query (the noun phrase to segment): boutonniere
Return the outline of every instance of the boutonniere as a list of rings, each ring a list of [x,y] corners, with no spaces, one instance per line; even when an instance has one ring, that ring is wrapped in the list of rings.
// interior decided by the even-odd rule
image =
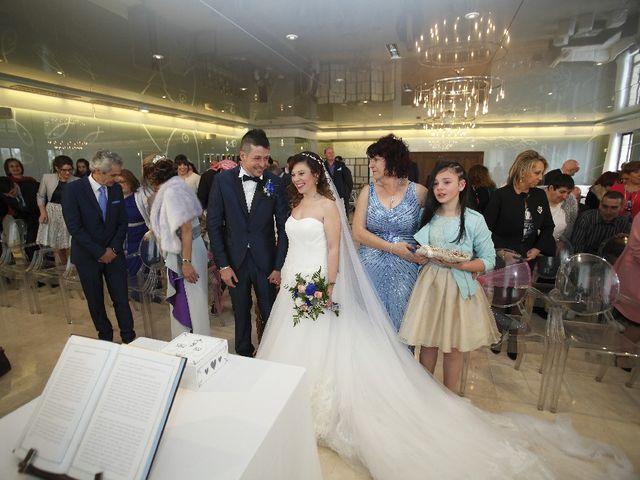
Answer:
[[[537,208],[537,212],[538,214],[542,214],[543,210],[543,207],[542,206],[538,206]]]
[[[275,193],[275,187],[272,182],[270,178],[265,184],[263,187],[263,192],[265,196],[270,197]]]

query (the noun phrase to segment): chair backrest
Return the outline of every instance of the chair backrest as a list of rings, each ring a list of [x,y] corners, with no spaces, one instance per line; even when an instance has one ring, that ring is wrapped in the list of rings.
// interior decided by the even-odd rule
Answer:
[[[561,266],[556,277],[555,288],[551,294],[552,299],[572,311],[581,315],[593,315],[606,312],[611,309],[619,293],[619,279],[612,265],[603,258],[590,254],[581,253],[571,257],[568,261]]]
[[[143,264],[148,267],[151,267],[161,262],[162,258],[161,252],[159,247],[154,236],[151,233],[148,238],[144,238],[141,242],[139,247],[138,254]]]
[[[606,260],[613,265],[622,253],[628,243],[629,235],[627,234],[619,234],[602,242],[598,249],[598,255]]]
[[[3,220],[2,243],[10,248],[14,248],[22,246],[25,242],[26,234],[26,225],[22,219],[15,219],[10,215],[6,215]]]
[[[478,277],[478,280],[490,300],[492,305],[496,307],[507,307],[519,304],[525,298],[527,290],[531,285],[532,280],[531,271],[527,263],[520,255],[513,251],[505,249],[498,249],[496,252],[496,268],[492,271]]]
[[[539,277],[545,279],[555,279],[560,266],[566,262],[574,253],[573,247],[569,241],[563,238],[561,238],[556,241],[556,252],[554,256],[539,255],[536,259],[535,273],[534,277]]]

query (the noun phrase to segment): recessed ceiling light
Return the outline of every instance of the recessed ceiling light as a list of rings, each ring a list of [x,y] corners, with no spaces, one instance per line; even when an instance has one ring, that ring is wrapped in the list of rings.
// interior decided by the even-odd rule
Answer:
[[[410,84],[406,83],[404,84],[403,85],[403,90],[405,93],[409,93],[413,91],[413,90]]]
[[[344,82],[344,78],[339,77],[334,80],[339,83],[340,83]]]
[[[142,113],[149,113],[149,109],[145,107],[140,107],[139,110]]]
[[[600,66],[604,63],[602,62],[596,62],[597,67],[598,66]]]
[[[378,113],[378,116],[380,117],[383,115],[380,113]]]
[[[469,12],[464,15],[465,18],[470,20],[478,18],[480,15],[480,13],[476,11],[471,11],[473,12]]]
[[[152,58],[156,60],[163,60],[165,56],[159,53],[156,53],[152,55]]]
[[[245,91],[247,91],[247,87],[240,87],[240,90],[244,92]]]
[[[285,38],[292,41],[297,39],[300,37],[296,34],[294,33],[290,33],[285,35]]]
[[[225,113],[225,109],[221,109],[221,113]]]
[[[292,107],[292,105],[287,105],[287,108],[291,109]]]
[[[64,72],[60,70],[59,69],[56,73],[59,75],[64,75]]]
[[[162,99],[166,99],[168,97],[166,95],[162,95]]]
[[[552,96],[553,95],[553,91],[552,93],[551,91],[547,93],[547,95]]]
[[[607,105],[606,109],[607,108],[613,108],[613,105]]]
[[[363,104],[367,104],[368,102],[368,100],[364,100],[363,103]]]
[[[526,112],[527,110],[526,106],[525,108],[522,109],[523,112]]]

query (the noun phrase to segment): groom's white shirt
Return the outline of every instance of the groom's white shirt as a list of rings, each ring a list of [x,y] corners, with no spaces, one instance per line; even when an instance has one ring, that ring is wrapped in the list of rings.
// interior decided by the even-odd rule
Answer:
[[[244,175],[252,176],[241,166],[239,172],[239,178],[241,179],[247,205],[247,210],[250,211],[252,202],[257,186],[257,182],[251,181],[242,181],[243,174]],[[260,178],[262,181],[262,176]]]

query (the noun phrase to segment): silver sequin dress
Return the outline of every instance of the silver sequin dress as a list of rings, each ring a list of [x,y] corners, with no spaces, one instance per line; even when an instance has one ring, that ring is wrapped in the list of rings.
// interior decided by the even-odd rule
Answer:
[[[398,256],[387,252],[361,245],[359,252],[360,257],[380,299],[385,307],[397,332],[401,323],[408,300],[418,275],[419,265],[404,260]],[[413,237],[419,227],[421,207],[416,196],[416,184],[410,181],[404,197],[399,204],[390,209],[383,206],[378,199],[373,182],[369,186],[369,197],[366,226],[367,230],[388,242],[407,242],[415,246],[416,242]]]

